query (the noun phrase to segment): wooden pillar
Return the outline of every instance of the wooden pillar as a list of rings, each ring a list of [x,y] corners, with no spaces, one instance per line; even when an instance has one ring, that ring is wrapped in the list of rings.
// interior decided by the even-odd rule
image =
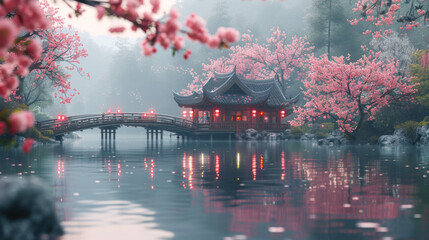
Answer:
[[[109,133],[109,143],[111,141],[112,137],[112,129],[108,129]]]
[[[158,131],[159,133],[158,129],[154,130],[157,132],[155,132],[156,142],[158,142]]]
[[[104,131],[101,127],[100,131],[101,129],[101,141],[103,141],[103,131]]]
[[[163,139],[163,130],[160,130],[160,136],[162,142]]]
[[[151,141],[153,141],[154,130],[152,129],[150,130],[151,134]]]
[[[113,129],[113,139],[115,142],[116,138],[116,129]]]
[[[149,129],[146,129],[147,138],[147,142],[149,142]]]
[[[107,133],[107,129],[104,129],[105,141],[106,143],[107,141],[107,137],[108,139]]]

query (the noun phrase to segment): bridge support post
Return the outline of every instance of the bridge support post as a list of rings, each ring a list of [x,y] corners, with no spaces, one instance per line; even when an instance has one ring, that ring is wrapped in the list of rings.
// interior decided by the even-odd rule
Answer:
[[[158,143],[158,129],[154,130],[156,131],[155,135],[156,139],[156,143]]]
[[[151,140],[153,143],[153,139],[154,135],[153,137],[154,134],[154,130],[153,129],[149,130],[151,131]]]
[[[101,132],[101,140],[103,143],[103,131],[105,130],[101,129],[100,128]]]
[[[107,137],[108,139],[107,133],[107,129],[104,129],[104,131],[105,135],[104,133],[105,139],[106,144],[107,142]]]
[[[112,129],[108,129],[109,135],[109,142],[111,142],[112,136]]]
[[[147,142],[149,142],[149,129],[146,129]]]
[[[160,136],[162,142],[163,140],[163,130],[160,130]]]
[[[115,142],[116,138],[116,129],[113,129],[113,139]]]

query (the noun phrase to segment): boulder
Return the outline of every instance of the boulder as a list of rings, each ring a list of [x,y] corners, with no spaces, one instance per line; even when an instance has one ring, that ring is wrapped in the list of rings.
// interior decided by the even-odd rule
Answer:
[[[403,130],[401,129],[396,129],[393,135],[384,135],[379,137],[378,143],[381,145],[392,145],[409,144],[410,142],[410,141],[405,135]]]
[[[338,129],[329,133],[327,138],[319,139],[318,142],[319,145],[325,145],[336,146],[345,144],[349,141],[343,137],[343,133],[339,130]]]
[[[5,179],[0,179],[0,187],[1,191],[0,198],[0,239],[8,240],[39,239],[56,239],[64,233],[55,211],[55,204],[49,190],[46,185],[42,183],[39,179],[31,177],[20,179],[13,177]]]
[[[314,140],[317,139],[316,135],[314,134],[306,133],[302,135],[300,139],[302,141]]]
[[[290,129],[288,129],[278,135],[278,137],[282,140],[289,139],[287,140],[291,139],[294,139],[294,135],[292,134]]]
[[[416,131],[416,144],[420,145],[424,145],[429,144],[429,125],[424,125],[426,126],[419,126]]]

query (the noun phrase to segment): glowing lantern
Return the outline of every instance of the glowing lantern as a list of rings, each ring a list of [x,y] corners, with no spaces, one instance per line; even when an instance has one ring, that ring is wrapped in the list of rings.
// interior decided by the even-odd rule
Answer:
[[[150,112],[151,114],[155,113],[154,109],[151,109]]]
[[[257,110],[256,112],[256,110],[252,110],[252,116],[255,117],[256,117]]]
[[[187,116],[187,111],[183,111],[183,118],[186,118]]]
[[[259,114],[261,115],[259,116],[264,116],[264,112],[261,111]]]
[[[142,116],[143,117],[147,117],[147,113],[143,113]]]
[[[215,116],[218,117],[219,117],[220,111],[221,110],[217,109],[215,111]]]
[[[57,115],[57,120],[62,121],[66,120],[65,119],[65,115]]]
[[[121,113],[121,109],[119,107],[117,110],[117,113]]]
[[[63,114],[61,117],[61,120],[65,120],[65,116]]]
[[[283,109],[281,112],[281,118],[285,118],[285,115],[286,113]]]
[[[190,118],[193,118],[193,111],[191,111],[193,110],[189,111]]]
[[[108,108],[107,113],[111,113],[111,110],[109,109]]]

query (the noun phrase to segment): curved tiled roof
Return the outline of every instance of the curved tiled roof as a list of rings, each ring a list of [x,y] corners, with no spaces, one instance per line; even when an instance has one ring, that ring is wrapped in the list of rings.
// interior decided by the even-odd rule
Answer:
[[[203,87],[203,93],[194,93],[188,96],[184,96],[174,93],[174,100],[181,106],[191,107],[203,104],[207,101],[219,105],[253,105],[266,103],[269,107],[285,107],[296,102],[297,97],[289,99],[284,96],[278,77],[264,80],[257,80],[243,79],[237,76],[235,66],[232,71],[227,73],[214,73],[214,77],[210,78],[207,83]],[[239,87],[241,93],[231,94],[232,93],[227,91],[235,85]]]

